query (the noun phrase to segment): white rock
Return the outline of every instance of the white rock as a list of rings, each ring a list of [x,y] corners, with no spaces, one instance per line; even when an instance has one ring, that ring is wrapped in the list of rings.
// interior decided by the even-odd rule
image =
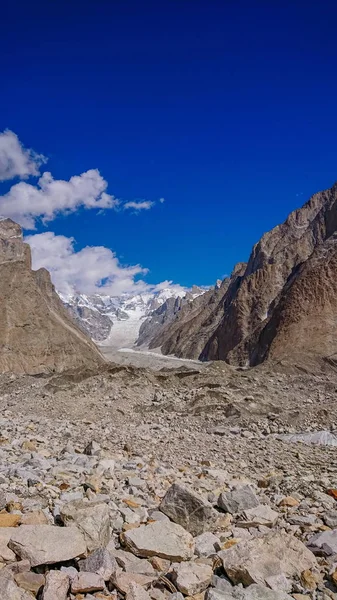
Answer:
[[[315,556],[304,545],[301,541],[291,535],[274,532],[259,538],[254,538],[240,542],[227,550],[221,551],[218,554],[222,560],[225,571],[234,584],[242,583],[247,586],[253,583],[264,585],[268,578],[283,574],[287,578],[298,576],[305,570],[317,566]]]
[[[46,580],[46,584],[43,591],[43,600],[67,600],[68,591],[70,586],[70,580],[68,576],[65,572],[54,570],[52,570],[47,573]]]
[[[190,596],[197,594],[205,590],[210,583],[213,572],[212,567],[208,565],[191,562],[183,562],[185,563],[173,564],[172,567],[172,576],[178,590],[184,594]]]
[[[157,521],[148,525],[144,525],[128,531],[123,534],[124,542],[133,553],[139,556],[144,557],[156,556],[177,562],[191,559],[194,552],[194,540],[190,533],[177,524],[169,522],[161,522]]]
[[[45,564],[51,564],[68,560],[78,557],[86,553],[86,544],[82,534],[76,527],[71,527],[67,528],[45,525],[26,525],[14,529],[9,543],[10,548],[22,559],[28,559],[33,567]]]

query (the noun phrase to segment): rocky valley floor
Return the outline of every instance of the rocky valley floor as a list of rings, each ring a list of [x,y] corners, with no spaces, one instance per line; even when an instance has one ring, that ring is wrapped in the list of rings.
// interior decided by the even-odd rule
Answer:
[[[182,596],[203,600],[269,600],[337,598],[337,436],[336,375],[330,374],[283,373],[266,368],[236,370],[221,362],[204,365],[196,363],[175,364],[171,362],[153,369],[111,363],[96,371],[78,370],[50,377],[0,376],[0,580],[1,600],[27,600],[34,597],[52,600],[107,598],[134,600],[182,600]],[[315,433],[322,445],[311,445],[307,435],[297,442],[294,434]]]

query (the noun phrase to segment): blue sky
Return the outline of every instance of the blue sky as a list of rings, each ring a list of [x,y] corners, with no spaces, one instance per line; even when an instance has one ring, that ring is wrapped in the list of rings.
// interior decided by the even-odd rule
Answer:
[[[121,265],[143,265],[150,273],[134,275],[154,284],[168,279],[183,285],[210,284],[230,271],[237,261],[247,260],[251,247],[263,233],[284,219],[290,211],[303,203],[314,192],[331,186],[337,178],[336,136],[337,132],[337,49],[335,40],[336,2],[237,0],[114,1],[11,2],[3,6],[0,45],[2,68],[0,104],[0,132],[8,128],[17,134],[22,144],[49,158],[39,171],[50,171],[55,180],[66,180],[96,168],[108,184],[107,193],[123,201],[118,210],[86,209],[80,206],[71,214],[58,214],[44,225],[38,221],[35,233],[48,232],[77,239],[71,253],[87,246],[104,246],[116,253]],[[149,210],[124,210],[125,202],[156,202]],[[4,195],[17,180],[0,183],[0,195]],[[24,181],[35,186],[38,180],[33,177]]]

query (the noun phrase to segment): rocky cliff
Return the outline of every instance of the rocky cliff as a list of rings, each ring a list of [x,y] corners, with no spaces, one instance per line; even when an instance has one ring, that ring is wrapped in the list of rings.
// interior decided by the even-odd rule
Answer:
[[[93,367],[103,363],[103,358],[94,344],[77,328],[57,295],[51,282],[49,273],[44,268],[32,272],[30,248],[23,241],[21,227],[9,219],[1,219],[0,224],[0,368],[1,373],[7,372],[36,374],[62,370],[66,368],[79,367]]]
[[[164,333],[161,340],[163,352],[191,358],[222,360],[238,365],[256,365],[267,359],[290,364],[300,364],[330,362],[337,351],[334,320],[337,316],[337,306],[334,280],[337,274],[335,267],[336,241],[334,234],[337,230],[337,184],[330,189],[316,194],[301,208],[291,213],[285,222],[264,235],[254,247],[247,265],[235,269],[222,295],[216,290],[202,299],[202,305],[192,304],[189,315],[180,315]],[[213,302],[216,308],[208,309]]]

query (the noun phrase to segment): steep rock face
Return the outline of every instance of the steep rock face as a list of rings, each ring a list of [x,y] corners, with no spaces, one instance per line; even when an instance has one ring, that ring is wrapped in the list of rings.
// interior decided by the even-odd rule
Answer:
[[[180,297],[176,298],[172,297],[167,299],[164,303],[155,310],[152,313],[142,324],[139,330],[139,334],[136,345],[140,346],[148,344],[155,338],[156,338],[164,326],[172,321],[181,308],[184,300]]]
[[[21,227],[9,219],[2,219],[0,225],[0,372],[26,373],[35,374],[75,367],[93,367],[103,363],[103,358],[95,346],[76,326],[63,306],[52,285],[48,271],[41,269],[35,272],[31,270],[31,258],[29,246],[23,242]]]
[[[112,329],[113,323],[109,316],[103,312],[91,307],[82,305],[80,302],[71,304],[67,302],[64,302],[65,306],[70,312],[73,319],[81,330],[85,333],[90,336],[90,338],[97,342],[102,342],[108,337]]]
[[[294,364],[307,370],[313,370],[318,366],[324,368],[327,364],[336,368],[337,364],[337,233],[317,248],[308,260],[304,262],[292,276],[282,291],[281,296],[270,318],[254,339],[248,339],[244,348],[237,347],[237,359],[240,360],[240,354],[244,349],[244,354],[249,356],[251,365],[259,364],[268,358],[272,362],[290,366]]]
[[[329,328],[333,331],[333,314],[337,316],[333,284],[327,280],[333,276],[335,239],[333,235],[337,228],[337,184],[330,189],[316,194],[301,208],[291,213],[285,222],[264,235],[254,247],[245,269],[232,274],[228,288],[221,299],[221,307],[207,315],[210,321],[205,336],[203,328],[204,321],[199,317],[206,307],[201,307],[196,325],[189,335],[185,320],[179,317],[166,332],[162,344],[163,351],[191,358],[222,360],[239,365],[256,365],[267,359],[278,361],[294,360],[304,365],[306,358],[311,363],[335,353],[335,348]],[[313,352],[309,347],[309,334],[305,332],[312,326],[316,332]],[[215,300],[217,291],[209,299]],[[190,336],[181,343],[182,336]],[[331,259],[327,268],[328,255]],[[192,305],[191,314],[196,309]]]
[[[156,334],[151,340],[149,347],[154,348],[161,346],[162,350],[164,354],[174,354],[179,357],[197,358],[202,351],[206,343],[217,326],[223,314],[223,300],[230,283],[230,279],[225,279],[221,284],[190,301],[185,302],[181,309],[167,325],[159,329]]]

